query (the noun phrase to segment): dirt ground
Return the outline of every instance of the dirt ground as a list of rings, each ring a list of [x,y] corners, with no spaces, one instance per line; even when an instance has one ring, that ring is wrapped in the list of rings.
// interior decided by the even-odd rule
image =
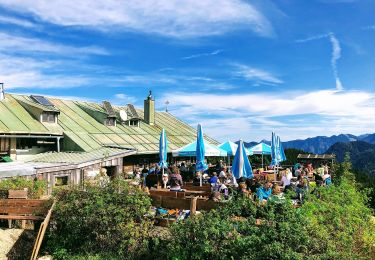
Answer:
[[[36,234],[33,230],[13,229],[9,229],[0,227],[0,260],[11,259],[9,260],[16,259],[29,259],[31,254],[32,249],[35,241]]]

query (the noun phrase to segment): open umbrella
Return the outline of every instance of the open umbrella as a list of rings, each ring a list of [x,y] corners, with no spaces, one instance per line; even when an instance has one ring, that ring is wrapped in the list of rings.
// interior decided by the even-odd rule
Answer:
[[[237,148],[233,163],[232,170],[234,177],[238,179],[239,178],[243,177],[248,178],[252,178],[253,176],[252,168],[250,163],[246,154],[246,150],[245,148],[242,140],[240,140],[240,143]]]
[[[205,147],[203,134],[202,127],[199,123],[198,125],[197,132],[196,152],[196,170],[199,171],[204,171],[208,169],[208,165],[205,162]],[[200,186],[202,186],[202,173],[201,175],[200,182]]]
[[[218,147],[226,151],[227,153],[228,165],[230,169],[230,163],[231,165],[230,158],[232,156],[234,156],[238,147],[239,146],[235,143],[230,141],[228,141],[219,145]],[[246,155],[248,155],[248,156],[253,154],[249,149],[245,149],[246,151]]]
[[[249,148],[250,152],[252,152],[254,154],[261,154],[262,156],[262,168],[264,167],[264,163],[263,156],[264,154],[269,155],[271,154],[271,146],[268,145],[262,142],[258,144]]]
[[[172,151],[172,156],[175,157],[195,157],[196,153],[197,141],[188,144],[178,149]],[[223,157],[227,156],[227,152],[224,150],[216,146],[205,141],[204,140],[205,153],[205,157]]]
[[[229,157],[230,156],[234,156],[238,147],[239,146],[235,143],[230,141],[228,141],[219,145],[218,147],[226,151]],[[247,155],[251,155],[254,153],[248,149],[245,149]]]

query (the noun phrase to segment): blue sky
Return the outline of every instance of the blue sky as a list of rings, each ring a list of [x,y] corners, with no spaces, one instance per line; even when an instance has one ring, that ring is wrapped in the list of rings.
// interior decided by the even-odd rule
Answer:
[[[4,82],[6,91],[14,93],[37,93],[52,96],[98,101],[109,100],[116,104],[132,103],[141,107],[149,89],[153,91],[159,110],[165,110],[165,101],[169,101],[169,111],[193,125],[202,122],[205,132],[222,141],[243,139],[249,141],[270,139],[271,131],[275,131],[285,140],[343,133],[361,134],[374,132],[375,118],[375,16],[375,3],[370,0],[280,0],[276,1],[204,0],[183,1],[179,0],[76,1],[66,0],[47,1],[35,0],[0,0],[0,82]]]

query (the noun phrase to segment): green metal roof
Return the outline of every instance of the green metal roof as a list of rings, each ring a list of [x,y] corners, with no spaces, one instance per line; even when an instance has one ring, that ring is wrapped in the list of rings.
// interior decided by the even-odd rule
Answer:
[[[101,112],[106,112],[100,103],[66,100],[55,98],[49,98],[50,101],[60,113],[58,117],[58,124],[44,124],[34,118],[19,102],[25,100],[32,102],[27,96],[11,94],[7,94],[6,99],[0,102],[0,134],[5,133],[60,134],[64,134],[62,149],[68,151],[80,150],[81,151],[90,151],[98,149],[104,146],[111,146],[137,149],[139,153],[143,153],[158,152],[160,131],[164,128],[166,132],[169,143],[168,147],[169,151],[176,149],[196,140],[196,129],[167,112],[155,112],[155,125],[149,125],[143,121],[143,110],[135,108],[136,112],[140,118],[140,122],[139,127],[123,125],[118,118],[116,126],[107,126],[97,120],[89,114],[85,108],[89,108]],[[113,106],[114,111],[118,114],[120,110],[127,110],[128,106]],[[205,135],[205,139],[210,143],[218,145],[217,141]]]
[[[0,101],[0,134],[35,134],[62,135],[63,132],[61,127],[57,125],[53,125],[49,123],[42,123],[34,117],[20,104],[20,100],[18,98],[22,99],[23,96],[6,94],[4,100]]]
[[[58,153],[56,152],[51,152],[43,153],[38,155],[29,162],[55,163],[59,163],[78,164],[99,160],[116,156],[121,156],[132,153],[135,151],[120,148],[106,147],[102,147],[102,148],[88,152],[62,152]]]

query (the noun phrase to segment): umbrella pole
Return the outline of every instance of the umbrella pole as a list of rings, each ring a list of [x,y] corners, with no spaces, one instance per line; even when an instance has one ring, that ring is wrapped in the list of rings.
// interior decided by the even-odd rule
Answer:
[[[200,177],[200,187],[202,187],[203,181],[202,177],[203,179],[203,172],[201,172]]]
[[[162,168],[162,180],[163,180],[164,172],[164,165]],[[166,183],[164,183],[164,180],[163,182],[163,186],[164,190],[166,187]]]
[[[263,151],[261,155],[262,157],[262,167],[264,170],[264,164]]]

